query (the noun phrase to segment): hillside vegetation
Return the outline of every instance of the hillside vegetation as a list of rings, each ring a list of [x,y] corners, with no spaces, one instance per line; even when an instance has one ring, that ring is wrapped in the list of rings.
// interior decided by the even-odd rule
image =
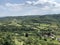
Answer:
[[[54,14],[52,15],[46,15],[38,16],[40,15],[32,16],[17,16],[11,17],[13,16],[7,17],[0,17],[0,45],[60,45],[60,14]]]

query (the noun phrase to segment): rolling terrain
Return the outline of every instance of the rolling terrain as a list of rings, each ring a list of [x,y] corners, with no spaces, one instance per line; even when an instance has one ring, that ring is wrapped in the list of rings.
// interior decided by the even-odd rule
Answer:
[[[51,15],[37,15],[33,16],[35,15],[29,16],[14,16],[4,17],[0,17],[0,44],[3,45],[60,45],[60,39],[59,41],[60,37],[60,14],[53,14]],[[52,37],[53,37],[53,38],[52,39]]]

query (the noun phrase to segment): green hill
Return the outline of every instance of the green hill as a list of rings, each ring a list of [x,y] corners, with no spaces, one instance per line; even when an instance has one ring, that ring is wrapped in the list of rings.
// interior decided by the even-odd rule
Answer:
[[[1,45],[60,45],[60,40],[58,40],[58,38],[60,38],[60,14],[52,14],[52,15],[35,15],[35,16],[34,15],[31,15],[31,16],[9,16],[9,17],[0,17],[0,43]],[[52,37],[54,37],[52,38]],[[57,39],[57,40],[56,40]]]

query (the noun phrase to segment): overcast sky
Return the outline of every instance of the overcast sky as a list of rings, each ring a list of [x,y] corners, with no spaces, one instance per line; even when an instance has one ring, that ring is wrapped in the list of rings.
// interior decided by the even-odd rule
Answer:
[[[0,0],[0,17],[3,16],[17,16],[30,15],[36,15],[49,14],[56,14],[60,13],[60,0]]]

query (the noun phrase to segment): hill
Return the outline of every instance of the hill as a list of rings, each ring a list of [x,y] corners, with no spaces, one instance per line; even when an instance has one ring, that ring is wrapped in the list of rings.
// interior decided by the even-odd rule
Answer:
[[[13,16],[5,17],[1,17],[0,20],[0,41],[1,43],[0,44],[3,45],[60,45],[60,39],[59,41],[60,35],[60,14],[54,14],[50,15],[37,15],[33,16],[35,15],[29,16],[15,16],[11,17]],[[56,39],[57,39],[57,40],[56,41]]]

